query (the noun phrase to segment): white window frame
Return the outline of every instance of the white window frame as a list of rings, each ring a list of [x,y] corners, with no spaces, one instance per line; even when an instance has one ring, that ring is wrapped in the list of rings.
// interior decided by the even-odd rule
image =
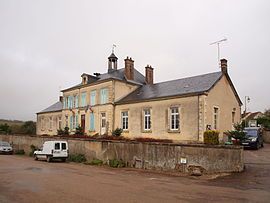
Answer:
[[[143,112],[143,127],[144,131],[150,131],[152,126],[150,125],[152,125],[151,120],[151,110],[149,107],[148,109],[144,109]]]
[[[109,95],[108,91],[109,93],[108,88],[103,88],[101,89],[100,90],[100,104],[104,104],[108,103],[108,100]]]
[[[130,113],[127,111],[122,111],[121,114],[121,126],[124,131],[129,129],[128,126],[129,128],[128,124],[129,126],[128,114]]]
[[[168,110],[170,110],[169,114],[170,118],[170,124],[169,122],[170,126],[169,126],[170,131],[179,131],[180,129],[180,108],[178,107],[170,107],[170,109]],[[177,110],[177,112],[173,112],[173,110]]]
[[[81,107],[83,107],[87,106],[87,97],[86,99],[87,95],[86,92],[82,92],[81,95],[81,102],[80,100]],[[84,96],[85,97],[83,97],[83,96]],[[84,101],[83,99],[84,98]]]
[[[220,108],[216,106],[214,106],[213,109],[213,130],[218,130],[219,128],[219,116]],[[214,111],[217,109],[217,112]]]
[[[96,105],[96,90],[92,90],[90,93],[90,105],[92,106]]]
[[[53,126],[53,117],[51,117],[53,116],[49,117],[49,130],[52,130]]]

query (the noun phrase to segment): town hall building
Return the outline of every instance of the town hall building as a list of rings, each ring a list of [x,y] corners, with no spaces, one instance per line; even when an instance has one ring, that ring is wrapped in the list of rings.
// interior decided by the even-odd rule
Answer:
[[[96,73],[92,75],[85,73],[81,74],[81,81],[78,85],[62,90],[63,96],[55,103],[37,114],[37,135],[57,135],[57,129],[62,129],[69,127],[70,134],[75,133],[76,126],[81,126],[86,135],[102,135],[106,134],[111,135],[116,128],[124,129],[122,135],[130,138],[141,137],[145,137],[176,140],[181,141],[203,141],[203,134],[206,129],[215,129],[220,131],[220,139],[224,138],[222,133],[228,130],[232,130],[233,124],[240,121],[241,109],[242,103],[232,82],[228,74],[227,59],[221,59],[221,71],[190,77],[172,80],[158,83],[154,83],[154,69],[147,64],[144,75],[135,68],[133,59],[129,57],[125,58],[124,68],[118,69],[118,59],[113,52],[108,58],[108,67],[106,72],[102,74]]]

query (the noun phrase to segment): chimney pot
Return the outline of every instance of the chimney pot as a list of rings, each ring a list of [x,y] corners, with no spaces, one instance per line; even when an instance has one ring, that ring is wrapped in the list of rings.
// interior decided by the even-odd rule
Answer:
[[[128,56],[125,60],[125,75],[128,80],[134,80],[134,62],[131,57],[129,58]]]
[[[148,64],[145,68],[145,73],[146,83],[149,84],[153,84],[153,68],[149,65]]]
[[[227,72],[227,60],[225,59],[221,59],[220,62],[221,66],[221,70],[223,74],[227,74],[228,70]]]

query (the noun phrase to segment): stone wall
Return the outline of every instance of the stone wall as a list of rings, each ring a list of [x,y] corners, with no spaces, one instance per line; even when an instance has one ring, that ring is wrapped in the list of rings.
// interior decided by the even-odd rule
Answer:
[[[263,138],[264,142],[269,143],[270,143],[270,130],[263,130]]]
[[[190,172],[195,168],[196,168],[205,173],[236,172],[242,171],[244,167],[243,160],[243,148],[238,146],[209,146],[196,144],[181,144],[147,143],[116,141],[102,141],[74,139],[68,139],[70,154],[83,153],[89,161],[95,158],[102,160],[106,162],[110,159],[122,159],[130,167],[149,169],[165,170],[170,171],[180,171],[186,173]],[[12,143],[15,149],[24,149],[28,155],[30,151],[30,145],[32,144],[39,147],[42,146],[43,142],[47,140],[62,139],[60,138],[27,136],[5,135],[0,135],[0,140],[4,140]]]

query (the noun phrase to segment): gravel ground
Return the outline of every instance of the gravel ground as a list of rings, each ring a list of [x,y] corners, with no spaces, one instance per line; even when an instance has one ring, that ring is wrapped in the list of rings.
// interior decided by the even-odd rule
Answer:
[[[25,156],[7,155],[0,155],[0,202],[30,203],[33,202],[66,202],[147,202],[218,202],[270,202],[270,145],[265,145],[264,149],[257,150],[244,150],[246,170],[242,173],[237,173],[216,178],[212,176],[195,177],[179,176],[132,169],[116,169],[104,167],[99,167],[70,163],[49,163],[42,161],[35,161],[31,158]]]

